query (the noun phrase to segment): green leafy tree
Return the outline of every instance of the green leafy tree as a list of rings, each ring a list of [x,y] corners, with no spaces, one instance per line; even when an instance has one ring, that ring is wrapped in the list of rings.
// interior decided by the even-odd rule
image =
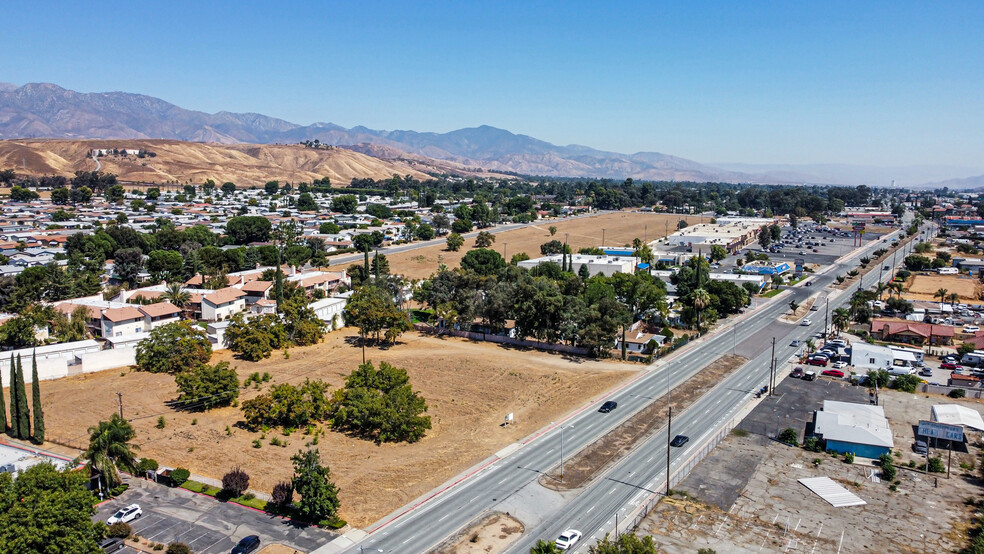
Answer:
[[[295,207],[299,211],[319,211],[319,206],[310,193],[305,192],[300,194]]]
[[[109,421],[102,421],[96,426],[89,428],[90,437],[88,449],[80,456],[86,462],[90,470],[99,472],[103,477],[105,486],[110,489],[114,488],[121,483],[119,468],[134,472],[136,468],[136,458],[134,453],[138,447],[129,443],[135,436],[135,432],[129,422],[124,419],[117,414],[113,414]]]
[[[425,223],[420,225],[415,229],[414,233],[414,237],[418,240],[427,241],[432,240],[435,236],[435,232],[434,228],[430,225]]]
[[[385,362],[381,363],[378,371],[371,362],[365,362],[347,378],[345,387],[337,397],[333,407],[332,426],[378,442],[417,442],[431,426],[431,418],[422,414],[428,410],[425,400],[412,390],[407,372]]]
[[[152,281],[158,283],[162,281],[166,281],[170,282],[180,277],[184,266],[184,260],[179,252],[171,250],[153,250],[148,254],[147,269],[150,272]]]
[[[199,410],[208,410],[214,407],[230,405],[238,396],[240,383],[235,370],[229,367],[229,363],[224,361],[214,365],[203,364],[191,369],[180,372],[174,377],[180,394],[177,400],[177,406],[184,409]]]
[[[344,318],[347,323],[359,327],[363,337],[374,336],[377,343],[383,335],[391,343],[403,333],[411,329],[410,319],[396,306],[392,293],[383,287],[372,285],[364,285],[358,289],[349,300],[344,311]]]
[[[475,247],[480,248],[487,248],[491,246],[495,241],[495,235],[486,231],[482,231],[477,235],[475,243]]]
[[[32,357],[32,391],[33,413],[33,440],[38,443],[43,443],[45,439],[45,425],[41,399],[38,370],[37,366],[36,353]]]
[[[264,189],[267,194],[271,196],[277,194],[280,188],[279,182],[274,180],[275,181],[269,181],[264,185]]]
[[[553,541],[548,541],[541,539],[539,539],[530,550],[530,554],[562,554],[562,552]]]
[[[165,324],[150,331],[149,337],[137,344],[136,361],[138,369],[154,373],[168,373],[173,374],[208,363],[212,352],[211,344],[203,331],[186,321]]]
[[[0,473],[0,552],[19,553],[38,553],[42,552],[84,554],[100,552],[99,544],[106,524],[91,519],[95,512],[92,494],[85,488],[87,477],[81,472],[68,469],[60,471],[48,463],[40,463],[19,473],[15,480],[10,473]]]
[[[265,218],[260,216],[237,216],[229,219],[226,224],[226,233],[230,240],[234,244],[247,244],[253,242],[265,242],[270,239],[272,228],[271,222]]]
[[[228,348],[239,355],[243,359],[249,361],[258,361],[271,355],[273,350],[280,348],[287,341],[286,332],[283,322],[277,315],[267,314],[252,318],[246,319],[244,314],[238,313],[233,316],[224,336]]]
[[[320,225],[319,230],[320,234],[337,234],[341,232],[341,228],[333,222],[325,222]]]
[[[0,389],[0,433],[6,433],[9,431],[7,415],[6,407],[6,403],[4,397],[2,393],[2,389]]]
[[[727,250],[723,246],[717,245],[712,245],[711,247],[710,256],[712,261],[717,262],[722,260],[726,258],[728,254]]]
[[[354,214],[358,205],[358,198],[354,195],[339,195],[333,197],[331,207],[332,212],[339,212],[345,214]]]
[[[136,284],[138,275],[144,266],[143,253],[139,248],[128,248],[118,250],[114,255],[114,271],[121,281],[132,284]]]
[[[229,195],[233,194],[237,188],[235,184],[231,182],[226,182],[221,185],[221,190],[224,194]]]
[[[464,239],[459,233],[455,232],[449,235],[446,240],[447,247],[448,251],[455,252],[459,250],[464,243]]]
[[[274,386],[269,392],[243,402],[242,407],[245,422],[248,428],[255,429],[265,425],[297,428],[325,420],[330,417],[331,407],[328,396],[329,386],[321,380],[306,380],[303,384],[296,386],[286,383]]]
[[[798,444],[798,435],[795,429],[789,428],[784,428],[779,434],[777,438],[781,442],[795,446]]]
[[[619,534],[614,540],[607,535],[595,545],[590,546],[588,550],[589,554],[657,554],[656,546],[651,536],[639,537],[633,533]]]
[[[293,296],[281,305],[281,313],[287,338],[293,345],[304,346],[318,343],[324,335],[326,325],[309,306],[307,297],[303,294]]]
[[[335,517],[340,506],[339,495],[339,488],[332,482],[330,468],[322,464],[318,449],[309,449],[294,455],[291,459],[294,466],[294,475],[292,482],[294,490],[300,497],[297,509],[298,514],[309,521],[318,522],[331,519]]]
[[[506,267],[506,262],[498,252],[490,249],[482,248],[470,251],[463,257],[460,263],[461,267],[466,270],[470,270],[480,275],[489,276],[494,275]]]

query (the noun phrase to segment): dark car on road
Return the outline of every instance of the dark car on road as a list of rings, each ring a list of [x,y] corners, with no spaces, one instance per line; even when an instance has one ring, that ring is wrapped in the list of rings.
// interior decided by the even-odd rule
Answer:
[[[260,543],[260,538],[256,535],[251,535],[241,539],[237,545],[232,549],[231,554],[249,554],[259,549]]]
[[[602,413],[608,413],[617,408],[617,402],[609,400],[603,403],[598,411]]]
[[[671,446],[676,447],[681,447],[689,441],[689,437],[684,435],[676,435],[670,443]]]

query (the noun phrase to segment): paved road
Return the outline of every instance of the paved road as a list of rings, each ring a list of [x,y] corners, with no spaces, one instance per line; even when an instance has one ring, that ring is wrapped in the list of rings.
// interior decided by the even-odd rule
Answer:
[[[688,434],[692,440],[683,448],[673,448],[671,454],[674,468],[708,440],[718,427],[735,415],[758,388],[767,382],[772,337],[777,335],[776,355],[781,361],[796,351],[788,345],[793,338],[805,338],[823,329],[822,318],[807,328],[787,323],[775,328],[776,319],[786,311],[790,298],[800,303],[834,281],[835,276],[855,266],[858,258],[880,247],[878,242],[870,243],[817,278],[813,287],[793,287],[779,300],[745,315],[743,320],[675,356],[657,362],[624,387],[591,401],[562,422],[492,457],[453,486],[447,486],[403,508],[367,529],[371,534],[356,547],[386,552],[425,552],[491,511],[514,511],[526,526],[526,534],[509,549],[513,552],[526,552],[538,538],[553,539],[570,526],[585,532],[585,538],[575,551],[586,551],[588,545],[614,527],[614,513],[625,514],[653,492],[661,490],[665,479],[666,442],[667,432],[665,428],[579,492],[561,495],[544,491],[535,481],[559,463],[561,449],[570,454],[593,442],[722,355],[730,353],[737,343],[759,355],[728,377],[711,392],[673,420],[672,434]],[[609,399],[618,400],[619,408],[608,415],[596,413],[598,402]],[[849,301],[850,291],[837,291],[829,304],[831,310]],[[878,278],[877,270],[863,280],[870,287]]]

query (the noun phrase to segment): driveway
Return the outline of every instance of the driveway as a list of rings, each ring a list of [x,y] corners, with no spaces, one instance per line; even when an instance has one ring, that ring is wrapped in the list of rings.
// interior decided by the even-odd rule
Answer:
[[[129,523],[134,533],[151,541],[164,544],[177,541],[183,542],[198,554],[228,553],[242,537],[253,534],[259,535],[263,546],[274,543],[279,543],[302,552],[310,552],[334,539],[337,535],[318,528],[294,524],[287,520],[235,504],[219,502],[213,498],[178,488],[171,488],[138,478],[128,478],[130,487],[123,495],[99,506],[94,519],[104,521],[121,507],[135,503],[141,505],[143,516]]]

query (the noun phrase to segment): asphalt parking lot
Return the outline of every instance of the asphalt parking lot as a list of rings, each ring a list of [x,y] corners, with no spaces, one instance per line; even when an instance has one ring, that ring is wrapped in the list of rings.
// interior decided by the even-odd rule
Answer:
[[[808,424],[812,422],[813,412],[821,408],[824,400],[831,400],[860,403],[869,403],[868,391],[865,387],[853,386],[847,380],[818,376],[813,382],[787,376],[794,364],[783,365],[786,377],[777,384],[774,396],[766,397],[737,427],[748,432],[769,437],[775,437],[780,429],[794,428],[802,441]]]
[[[121,496],[99,506],[94,519],[105,521],[119,508],[135,503],[141,505],[143,516],[129,523],[134,534],[157,543],[183,542],[198,554],[228,553],[242,537],[259,534],[263,546],[279,543],[302,552],[310,552],[335,538],[335,534],[313,527],[295,524],[287,520],[235,504],[220,502],[210,497],[193,493],[183,489],[171,488],[138,478],[129,478],[130,488]]]

